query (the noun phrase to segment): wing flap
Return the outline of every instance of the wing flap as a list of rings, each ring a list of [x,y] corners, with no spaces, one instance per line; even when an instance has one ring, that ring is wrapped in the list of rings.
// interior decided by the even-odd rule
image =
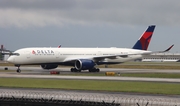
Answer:
[[[75,57],[70,57],[66,58],[63,62],[75,62],[76,60],[83,59],[87,59],[95,61],[101,61],[107,58],[110,59],[117,59],[117,57],[121,57],[125,58],[129,56],[127,54],[123,54],[121,55],[109,55],[95,56],[90,56],[80,57],[82,56],[78,57],[77,56]]]

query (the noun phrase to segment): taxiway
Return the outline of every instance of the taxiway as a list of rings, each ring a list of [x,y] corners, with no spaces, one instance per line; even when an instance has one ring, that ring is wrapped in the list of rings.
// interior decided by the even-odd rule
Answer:
[[[117,68],[100,68],[100,72],[114,72],[119,73],[117,72],[122,73],[180,73],[180,70],[172,70],[166,69],[168,70],[164,69],[166,70],[162,69],[164,70],[156,69],[133,69]],[[62,67],[57,67],[59,68],[49,70],[43,69],[40,67],[20,67],[23,74],[24,72],[22,71],[31,71],[33,73],[39,73],[46,72],[55,71],[66,72],[70,72],[70,68]],[[0,70],[4,70],[5,67],[9,68],[7,69],[10,70],[14,70],[16,73],[15,69],[16,71],[17,67],[11,66],[0,66]],[[87,71],[81,71],[84,72],[89,72]]]
[[[21,67],[21,70],[28,70],[30,71],[25,71],[21,73],[12,72],[8,72],[8,69],[7,72],[1,72],[0,77],[3,78],[40,78],[45,79],[61,79],[78,80],[105,80],[122,81],[135,81],[152,82],[161,82],[176,83],[180,83],[180,79],[166,78],[148,78],[130,77],[112,76],[82,76],[64,75],[49,75],[49,72],[53,70],[46,70],[45,70],[39,67]],[[167,73],[180,73],[180,70],[161,70],[143,69],[121,69],[105,68],[101,68],[101,72],[108,72],[125,73],[150,73],[154,72]],[[56,68],[58,69],[54,69],[54,70],[59,71],[63,73],[69,73],[76,74],[69,71],[69,68]],[[9,70],[16,70],[16,68],[14,67],[8,67]],[[0,70],[1,70],[5,67],[3,67],[1,65]],[[86,71],[85,71],[83,72],[90,73]]]

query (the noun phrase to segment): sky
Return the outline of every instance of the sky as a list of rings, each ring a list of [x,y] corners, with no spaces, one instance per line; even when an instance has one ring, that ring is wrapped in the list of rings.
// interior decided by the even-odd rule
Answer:
[[[128,48],[132,48],[141,35],[149,25],[157,25],[155,30],[150,44],[148,50],[157,51],[164,50],[173,44],[175,45],[171,52],[176,53],[180,53],[180,9],[180,0],[0,0],[0,44],[4,44],[5,48],[13,51],[21,48],[30,47],[57,47],[58,45],[62,45],[62,47],[113,47]]]

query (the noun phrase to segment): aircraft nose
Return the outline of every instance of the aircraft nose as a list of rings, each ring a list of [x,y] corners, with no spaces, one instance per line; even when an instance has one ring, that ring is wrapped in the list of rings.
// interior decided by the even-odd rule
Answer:
[[[11,63],[15,62],[14,61],[13,57],[10,56],[7,60],[7,62]]]

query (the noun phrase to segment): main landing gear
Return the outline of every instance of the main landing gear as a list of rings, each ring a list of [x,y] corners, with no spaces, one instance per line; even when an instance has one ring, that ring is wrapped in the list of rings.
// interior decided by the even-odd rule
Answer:
[[[98,68],[92,68],[94,69],[89,69],[89,72],[99,72],[101,70]]]
[[[99,72],[101,70],[98,68],[93,68],[88,70],[90,71],[88,72]],[[81,72],[81,70],[77,70],[76,68],[71,68],[71,72]]]
[[[77,70],[76,68],[71,68],[71,72],[81,72],[81,70]]]
[[[17,68],[16,72],[19,73],[21,73],[20,65],[15,65]]]

